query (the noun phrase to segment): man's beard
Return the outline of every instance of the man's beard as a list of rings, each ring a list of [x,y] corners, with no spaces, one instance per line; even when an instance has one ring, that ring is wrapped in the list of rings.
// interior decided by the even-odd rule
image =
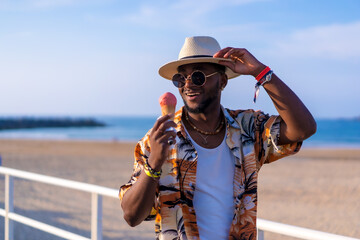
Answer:
[[[217,99],[219,95],[219,92],[217,88],[215,91],[208,93],[211,95],[202,102],[200,104],[197,108],[193,108],[189,107],[185,100],[183,99],[184,104],[185,108],[188,112],[196,114],[200,113],[204,113],[206,109],[210,104],[211,103]]]

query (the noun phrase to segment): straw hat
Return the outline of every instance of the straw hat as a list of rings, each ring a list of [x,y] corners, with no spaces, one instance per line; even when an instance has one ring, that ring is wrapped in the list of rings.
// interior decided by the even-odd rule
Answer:
[[[171,80],[174,74],[178,72],[177,70],[179,66],[186,64],[195,63],[214,63],[218,64],[220,60],[225,61],[232,61],[231,59],[219,58],[213,58],[213,55],[221,49],[219,44],[214,38],[206,36],[196,36],[194,37],[187,37],[183,46],[180,51],[179,55],[178,60],[170,62],[160,67],[159,72],[160,76],[165,78]],[[240,74],[235,73],[230,69],[226,66],[226,73],[229,79],[234,78],[240,75]]]

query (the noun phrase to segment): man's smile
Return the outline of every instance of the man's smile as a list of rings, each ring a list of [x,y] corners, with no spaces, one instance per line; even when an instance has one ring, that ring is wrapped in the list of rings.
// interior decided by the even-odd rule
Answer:
[[[200,93],[185,93],[186,96],[193,96],[200,95]]]
[[[191,101],[193,101],[197,99],[202,94],[199,92],[186,92],[184,93],[186,97],[186,99],[187,99]]]

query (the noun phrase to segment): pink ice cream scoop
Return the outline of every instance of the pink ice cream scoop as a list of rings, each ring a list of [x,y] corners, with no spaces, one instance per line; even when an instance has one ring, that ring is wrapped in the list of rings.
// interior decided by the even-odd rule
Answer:
[[[171,93],[169,92],[167,92],[160,96],[159,101],[161,107],[162,115],[165,115],[171,113],[175,113],[175,111],[177,100],[175,96]]]

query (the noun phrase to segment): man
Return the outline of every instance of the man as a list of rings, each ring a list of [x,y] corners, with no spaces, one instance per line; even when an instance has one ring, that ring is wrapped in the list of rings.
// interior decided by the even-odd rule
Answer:
[[[259,169],[262,165],[299,151],[302,141],[316,132],[316,124],[311,114],[300,100],[270,69],[260,62],[245,49],[233,48],[221,49],[216,40],[210,37],[192,37],[186,39],[177,60],[164,65],[159,70],[159,74],[166,79],[171,79],[182,97],[184,105],[174,116],[169,114],[161,117],[156,121],[153,127],[137,145],[135,151],[134,171],[129,182],[120,188],[120,197],[125,219],[130,226],[136,226],[144,220],[155,219],[155,228],[157,239],[256,239],[257,178]],[[277,109],[279,116],[269,116],[259,111],[247,110],[232,110],[226,109],[220,105],[221,93],[230,79],[239,75],[252,75],[258,80],[257,87],[263,86]],[[176,139],[175,145],[168,144],[171,139]],[[168,130],[176,127],[176,132]],[[169,120],[174,117],[174,121]]]

